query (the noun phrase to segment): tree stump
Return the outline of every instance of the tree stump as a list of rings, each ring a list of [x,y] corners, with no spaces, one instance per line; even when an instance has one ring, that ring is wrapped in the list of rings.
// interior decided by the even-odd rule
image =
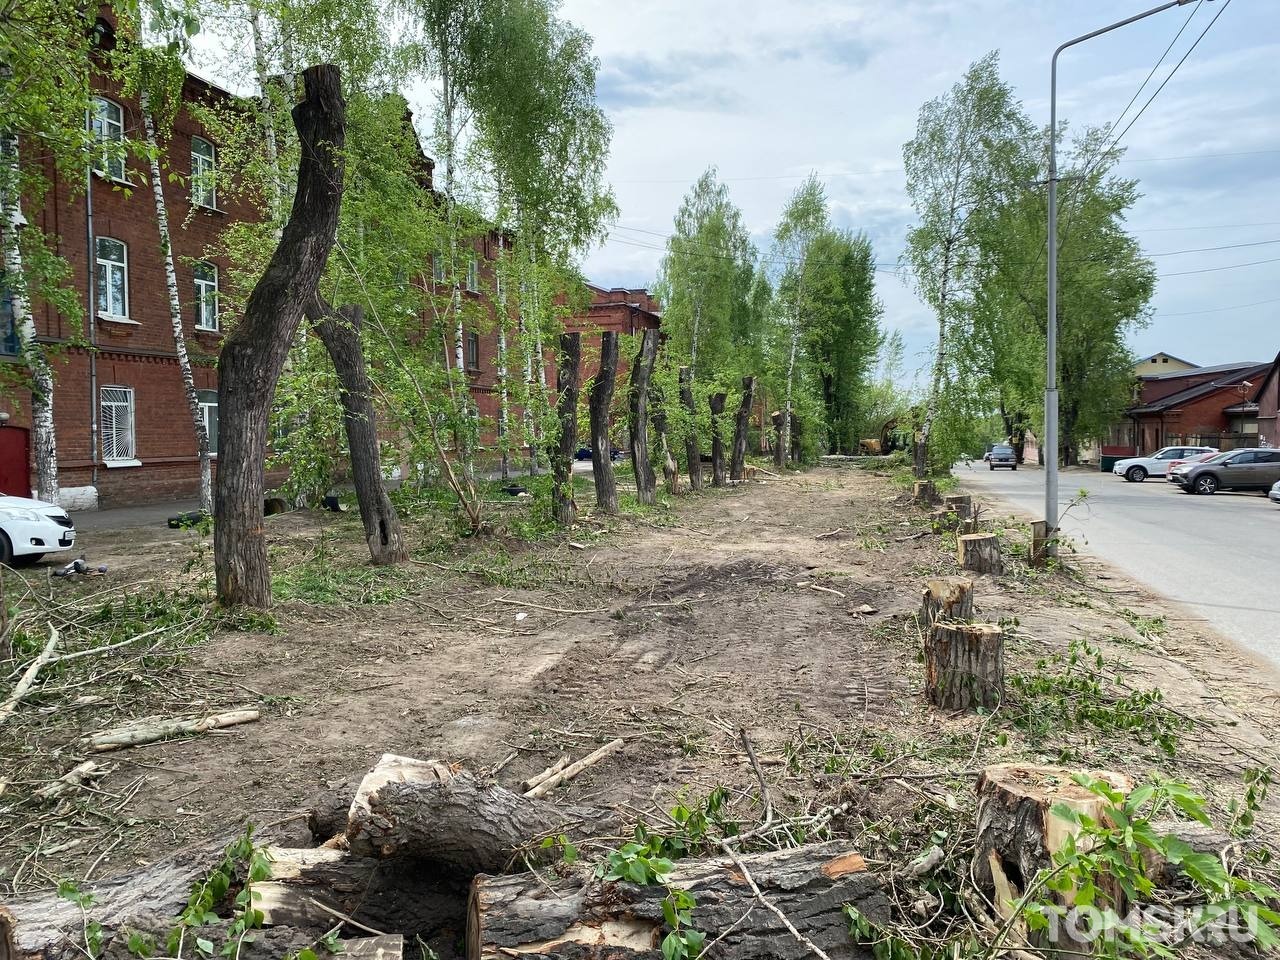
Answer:
[[[972,497],[968,495],[948,495],[943,498],[943,507],[946,512],[955,516],[957,521],[957,525],[961,525],[973,518],[973,510]]]
[[[973,618],[973,581],[969,578],[954,576],[927,580],[923,593],[919,622],[921,630],[927,633],[936,622],[970,622]]]
[[[596,494],[596,512],[604,514],[617,514],[619,510],[617,487],[612,460],[612,445],[610,439],[610,413],[615,386],[618,357],[618,334],[614,331],[604,331],[601,336],[600,361],[598,371],[589,392],[588,402],[590,419],[593,477]]]
[[[633,364],[630,378],[628,398],[629,406],[628,424],[632,464],[635,479],[637,500],[639,504],[651,506],[656,503],[656,475],[650,457],[648,437],[648,404],[649,386],[656,357],[659,335],[657,330],[647,329],[642,334],[641,345]]]
[[[559,437],[552,453],[553,486],[552,491],[552,512],[555,520],[560,526],[571,527],[576,523],[577,511],[574,495],[573,468],[577,450],[577,420],[579,393],[579,371],[581,352],[581,333],[573,332],[560,335],[560,353],[557,369],[557,416],[559,427]]]
[[[730,469],[730,478],[734,480],[744,480],[744,469],[751,410],[754,399],[754,393],[756,378],[752,376],[745,376],[742,381],[743,390],[740,404],[735,417]]]
[[[468,914],[467,960],[501,960],[516,956],[580,960],[587,957],[621,960],[661,957],[660,944],[666,933],[661,905],[667,888],[597,880],[589,869],[580,869],[565,877],[527,873],[503,877],[477,876],[473,883]],[[739,858],[765,897],[778,906],[807,938],[834,958],[869,960],[872,951],[852,945],[843,906],[849,903],[875,923],[887,918],[889,908],[878,878],[867,872],[864,860],[843,841],[833,841],[799,848],[744,855]],[[676,861],[669,885],[689,892],[697,900],[693,925],[711,938],[724,934],[715,951],[722,960],[799,960],[813,955],[785,929],[774,913],[760,905],[739,867],[727,858]]]
[[[1030,565],[1035,568],[1042,568],[1048,563],[1049,559],[1055,556],[1057,551],[1056,536],[1051,536],[1047,521],[1033,521],[1032,526],[1032,540],[1029,555]]]
[[[722,416],[724,412],[727,396],[725,392],[715,392],[709,398],[709,406],[711,414],[711,443],[712,487],[722,487],[726,485],[727,476],[724,445]]]
[[[957,538],[957,561],[963,569],[983,574],[1000,575],[1003,571],[1003,566],[998,537],[994,534],[975,534],[963,534]]]
[[[912,497],[913,501],[924,504],[932,504],[937,502],[937,495],[935,482],[931,480],[918,480],[914,482]]]
[[[925,677],[927,698],[935,705],[946,710],[970,710],[980,706],[991,709],[999,705],[1003,696],[1003,631],[997,626],[986,624],[949,623],[937,620],[930,628],[925,638]]]
[[[697,428],[697,412],[693,392],[692,370],[688,367],[681,367],[678,372],[680,403],[689,415],[689,422],[685,439],[687,470],[690,489],[694,491],[702,489],[702,471],[701,456]]]
[[[1125,774],[1107,771],[1073,771],[1062,767],[1015,764],[1000,764],[987,767],[978,779],[977,834],[972,872],[976,882],[991,896],[1002,919],[1009,919],[1015,905],[1042,870],[1053,868],[1053,855],[1060,850],[1075,830],[1068,822],[1050,813],[1053,807],[1060,803],[1100,821],[1108,802],[1072,780],[1074,774],[1082,772],[1127,795],[1135,785]],[[1125,913],[1118,889],[1102,889],[1100,894],[1110,899],[1119,914]],[[1057,937],[1049,942],[1062,947],[1081,944],[1070,938]],[[1047,899],[1050,891],[1042,891]]]

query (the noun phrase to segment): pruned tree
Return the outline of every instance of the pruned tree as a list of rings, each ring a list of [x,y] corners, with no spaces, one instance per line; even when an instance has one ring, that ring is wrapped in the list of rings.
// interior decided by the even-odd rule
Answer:
[[[657,353],[659,335],[657,330],[647,329],[642,332],[640,345],[633,363],[629,383],[628,404],[629,410],[628,425],[632,464],[635,479],[637,502],[651,507],[656,501],[656,474],[652,465],[648,439],[648,410],[650,382]]]
[[[219,363],[219,409],[222,427],[216,488],[214,554],[218,597],[222,603],[269,607],[271,587],[263,521],[264,466],[266,461],[271,405],[275,388],[306,306],[315,295],[335,239],[344,186],[345,106],[338,67],[318,64],[303,71],[304,100],[293,109],[293,120],[301,149],[293,208],[270,262],[249,297],[242,319],[225,339]]]
[[[576,523],[577,511],[574,495],[573,469],[577,448],[577,419],[580,388],[581,333],[563,333],[560,338],[557,368],[557,414],[559,433],[552,454],[553,487],[552,496],[552,510],[555,521],[562,526],[571,527]]]
[[[601,336],[599,369],[589,391],[589,410],[591,430],[591,445],[594,483],[596,494],[596,512],[615,515],[619,509],[616,480],[612,462],[612,446],[610,434],[610,416],[615,387],[619,353],[618,334],[613,331],[604,331]]]
[[[748,441],[750,418],[755,395],[756,376],[747,376],[742,378],[742,390],[741,399],[735,416],[730,469],[730,478],[734,480],[742,480],[744,475],[745,458]]]
[[[680,402],[688,419],[688,425],[685,431],[686,458],[690,489],[699,490],[702,486],[702,476],[701,453],[697,428],[697,407],[694,397],[691,367],[681,367],[678,374]]]

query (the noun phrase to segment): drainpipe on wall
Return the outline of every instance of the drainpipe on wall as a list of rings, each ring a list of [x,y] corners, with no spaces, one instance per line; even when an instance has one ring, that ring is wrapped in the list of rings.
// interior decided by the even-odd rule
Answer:
[[[87,165],[85,206],[86,210],[86,266],[87,270],[86,323],[88,340],[90,439],[89,455],[91,462],[91,484],[96,489],[98,481],[98,429],[96,330],[96,298],[95,293],[96,253],[93,214],[93,170],[91,160]],[[86,120],[88,131],[92,134],[92,118],[87,115]]]

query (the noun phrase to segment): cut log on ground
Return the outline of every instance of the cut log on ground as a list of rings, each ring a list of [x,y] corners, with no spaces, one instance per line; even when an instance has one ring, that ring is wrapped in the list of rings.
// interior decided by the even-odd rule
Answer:
[[[1126,775],[1109,771],[1075,771],[1060,767],[1001,763],[985,768],[978,780],[977,834],[972,871],[975,881],[992,898],[1001,919],[1009,920],[1015,905],[1042,870],[1053,869],[1053,855],[1061,850],[1074,829],[1069,822],[1052,814],[1052,808],[1060,803],[1100,821],[1108,802],[1074,781],[1077,772],[1108,783],[1112,788],[1126,794],[1135,787]],[[1099,894],[1118,898],[1119,890],[1103,890]],[[1058,939],[1054,945],[1067,948],[1074,943]],[[1114,903],[1119,915],[1125,915],[1124,903]],[[1018,931],[1025,937],[1025,928]]]
[[[89,760],[78,765],[58,779],[35,791],[35,797],[46,800],[55,799],[89,784],[93,781],[104,776],[115,767],[101,765],[95,761]]]
[[[352,854],[379,857],[412,856],[467,873],[505,871],[521,852],[532,861],[558,853],[539,849],[540,840],[562,834],[575,842],[617,834],[621,821],[612,811],[574,806],[557,806],[535,798],[523,797],[494,784],[482,783],[467,773],[453,773],[443,764],[418,761],[418,767],[406,758],[387,756],[366,779],[353,802],[346,834]],[[387,777],[388,765],[395,775]]]
[[[572,759],[568,754],[564,754],[552,765],[535,775],[521,782],[520,791],[525,794],[553,775],[570,765]]]
[[[190,736],[228,727],[257,721],[260,717],[260,711],[250,709],[226,712],[197,719],[175,719],[156,721],[143,721],[91,735],[86,738],[89,749],[95,752],[105,752],[182,736]]]
[[[957,561],[963,569],[985,574],[998,575],[1003,574],[1003,565],[998,537],[994,534],[962,534],[957,539]]]
[[[913,501],[924,504],[932,504],[937,502],[937,495],[935,482],[931,480],[918,480],[914,482],[912,496]]]
[[[1229,859],[1238,855],[1243,845],[1243,840],[1223,833],[1210,826],[1191,821],[1164,820],[1153,822],[1151,826],[1157,835],[1176,837],[1197,853],[1210,854],[1217,860]],[[1142,853],[1146,875],[1157,884],[1165,887],[1190,886],[1190,882],[1180,865],[1169,862],[1157,852],[1144,847]]]
[[[1030,549],[1029,560],[1032,567],[1037,568],[1043,568],[1051,558],[1056,555],[1056,537],[1051,536],[1047,521],[1033,521],[1032,526],[1032,540]]]
[[[624,741],[618,738],[597,749],[590,754],[558,771],[554,771],[548,776],[528,790],[524,795],[530,797],[540,797],[554,787],[575,777],[585,769],[599,762],[611,754],[622,748]]]
[[[931,703],[946,710],[970,710],[980,706],[990,709],[999,705],[1003,697],[1003,632],[997,625],[952,623],[940,621],[934,623],[925,636],[925,672],[926,694]]]
[[[300,898],[317,898],[320,902],[349,915],[358,910],[378,865],[377,861],[330,848],[291,848],[272,846],[263,851],[271,871],[264,881],[252,885],[255,892],[255,906],[267,912],[269,907],[283,914],[291,903],[297,903]],[[320,922],[329,927],[333,926],[333,915],[316,909],[308,914],[321,917]],[[303,927],[309,924],[298,923],[286,917],[263,922]],[[261,892],[265,895],[260,902],[257,894]]]
[[[919,622],[921,630],[927,633],[937,621],[955,622],[968,622],[973,620],[973,582],[970,578],[954,576],[935,578],[927,581],[923,593]]]
[[[751,410],[753,404],[756,378],[752,376],[743,377],[741,401],[735,416],[730,468],[730,479],[741,480],[745,479],[744,474],[745,457],[747,449]]]
[[[567,878],[549,878],[527,873],[505,877],[478,876],[473,883],[468,918],[467,960],[500,960],[520,956],[581,960],[588,957],[616,960],[661,958],[660,944],[666,933],[661,905],[667,888],[597,880],[584,869]],[[834,958],[870,958],[870,951],[856,947],[850,939],[843,905],[850,904],[875,923],[887,918],[888,904],[878,879],[869,873],[862,858],[844,842],[836,841],[799,848],[744,856],[738,859],[767,899],[779,908],[805,937]],[[777,915],[757,899],[741,868],[728,858],[677,861],[669,885],[689,892],[698,903],[694,911],[695,926],[708,934],[708,942],[723,934],[713,953],[721,960],[799,960],[813,953],[789,933]]]

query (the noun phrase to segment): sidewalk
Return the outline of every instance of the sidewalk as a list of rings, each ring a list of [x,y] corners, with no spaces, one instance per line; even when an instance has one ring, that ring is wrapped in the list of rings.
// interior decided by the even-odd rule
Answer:
[[[197,510],[199,506],[198,498],[185,500],[167,501],[142,505],[117,507],[88,511],[71,511],[70,515],[78,531],[94,531],[128,529],[149,526],[164,526],[169,517],[182,513]]]

